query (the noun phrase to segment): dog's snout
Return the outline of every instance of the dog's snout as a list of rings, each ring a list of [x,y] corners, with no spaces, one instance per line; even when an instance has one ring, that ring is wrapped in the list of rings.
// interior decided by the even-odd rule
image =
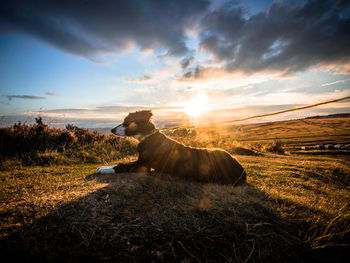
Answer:
[[[123,124],[121,124],[111,130],[112,133],[119,136],[125,136],[125,127],[124,129]]]

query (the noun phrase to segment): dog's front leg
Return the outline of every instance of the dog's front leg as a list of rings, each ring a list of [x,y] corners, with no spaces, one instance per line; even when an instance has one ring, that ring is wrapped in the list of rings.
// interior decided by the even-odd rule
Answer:
[[[116,166],[113,168],[116,174],[117,173],[143,172],[147,172],[147,167],[142,163],[138,160],[139,161],[128,163],[120,163]]]

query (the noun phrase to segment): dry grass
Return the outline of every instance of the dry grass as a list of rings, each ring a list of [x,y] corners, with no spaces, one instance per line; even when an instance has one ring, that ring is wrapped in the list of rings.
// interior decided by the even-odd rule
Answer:
[[[81,174],[72,175],[67,169],[63,175],[37,167],[37,171],[51,180],[41,179],[35,183],[32,178],[23,184],[32,189],[22,194],[14,191],[10,204],[0,209],[7,212],[7,224],[3,225],[2,234],[8,235],[0,243],[11,257],[21,260],[25,257],[38,258],[45,261],[120,261],[236,261],[243,262],[247,260],[260,261],[279,261],[292,260],[299,257],[300,242],[286,231],[286,226],[290,224],[277,213],[275,204],[262,192],[252,186],[238,187],[186,183],[167,177],[150,176],[143,174],[121,174],[117,176],[103,176],[92,174],[84,178],[81,173],[88,174],[91,168],[80,166],[73,172]],[[52,181],[55,176],[67,178]],[[40,183],[44,183],[46,187],[39,187]]]
[[[190,183],[162,175],[122,174],[115,176],[102,176],[94,174],[97,165],[89,163],[76,165],[25,166],[19,162],[18,166],[13,162],[0,173],[0,251],[18,261],[30,258],[40,261],[63,262],[129,261],[240,262],[343,262],[349,255],[350,223],[350,163],[347,155],[332,155],[318,156],[289,154],[289,150],[293,148],[283,136],[283,132],[276,132],[273,137],[283,142],[282,149],[288,149],[286,154],[271,154],[266,148],[272,140],[265,143],[258,141],[242,141],[239,129],[229,134],[223,134],[218,131],[197,132],[196,136],[176,136],[178,140],[190,145],[218,147],[234,152],[241,148],[250,151],[236,156],[248,173],[248,186],[238,187]],[[281,126],[275,130],[297,127],[293,136],[293,129],[289,130],[289,136],[297,137],[299,130],[298,121],[268,124]],[[316,120],[320,128],[326,121],[325,132],[330,133],[328,120]],[[327,141],[327,134],[321,135],[318,128],[319,135]],[[298,143],[305,143],[300,136]],[[348,124],[341,124],[342,130]],[[349,140],[346,136],[340,140]],[[328,140],[335,140],[331,135]]]
[[[244,163],[249,175],[249,181],[255,186],[275,200],[278,205],[278,209],[282,215],[299,224],[300,228],[299,238],[308,243],[312,249],[348,246],[350,234],[350,197],[349,193],[350,173],[350,165],[349,161],[330,157],[316,157],[280,156],[271,155],[253,160],[242,157]],[[267,167],[262,166],[261,162],[267,163]]]
[[[1,182],[0,193],[0,197],[1,203],[0,208],[1,222],[0,229],[1,237],[7,236],[20,227],[32,223],[37,219],[59,208],[66,203],[74,201],[90,193],[105,185],[92,182],[84,181],[84,177],[95,168],[93,165],[69,165],[71,166],[41,167],[20,167],[1,172],[0,177]]]

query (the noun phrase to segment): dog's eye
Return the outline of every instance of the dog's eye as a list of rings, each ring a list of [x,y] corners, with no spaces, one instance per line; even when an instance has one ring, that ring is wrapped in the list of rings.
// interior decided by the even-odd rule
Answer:
[[[132,129],[136,129],[137,128],[137,124],[134,122],[132,122],[132,124],[131,122],[129,126],[128,124],[128,128]]]

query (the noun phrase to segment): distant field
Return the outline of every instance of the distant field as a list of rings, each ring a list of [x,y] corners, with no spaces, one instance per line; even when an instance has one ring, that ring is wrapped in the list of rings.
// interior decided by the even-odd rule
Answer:
[[[220,147],[232,153],[247,171],[248,186],[236,187],[187,182],[157,174],[139,174],[99,175],[95,173],[97,166],[135,159],[133,142],[96,137],[100,141],[82,146],[74,144],[64,151],[45,151],[32,158],[32,165],[25,157],[2,156],[0,176],[0,254],[12,257],[13,262],[31,259],[46,262],[146,261],[203,262],[343,262],[349,257],[350,231],[350,161],[346,151],[316,156],[311,152],[300,154],[299,146],[332,143],[350,143],[350,118],[330,119],[313,119],[233,126],[199,130],[194,134],[173,134],[174,138],[189,145],[204,147]],[[110,154],[116,157],[115,161],[105,157]],[[108,152],[103,150],[108,144]]]
[[[309,119],[273,122],[257,124],[243,125],[238,128],[234,127],[228,130],[231,132],[235,132],[238,140],[243,142],[247,142],[251,143],[256,142],[262,142],[270,140],[278,140],[285,143],[286,149],[291,150],[301,149],[299,148],[304,145],[309,145],[346,143],[350,143],[350,118],[330,118],[326,119]]]

